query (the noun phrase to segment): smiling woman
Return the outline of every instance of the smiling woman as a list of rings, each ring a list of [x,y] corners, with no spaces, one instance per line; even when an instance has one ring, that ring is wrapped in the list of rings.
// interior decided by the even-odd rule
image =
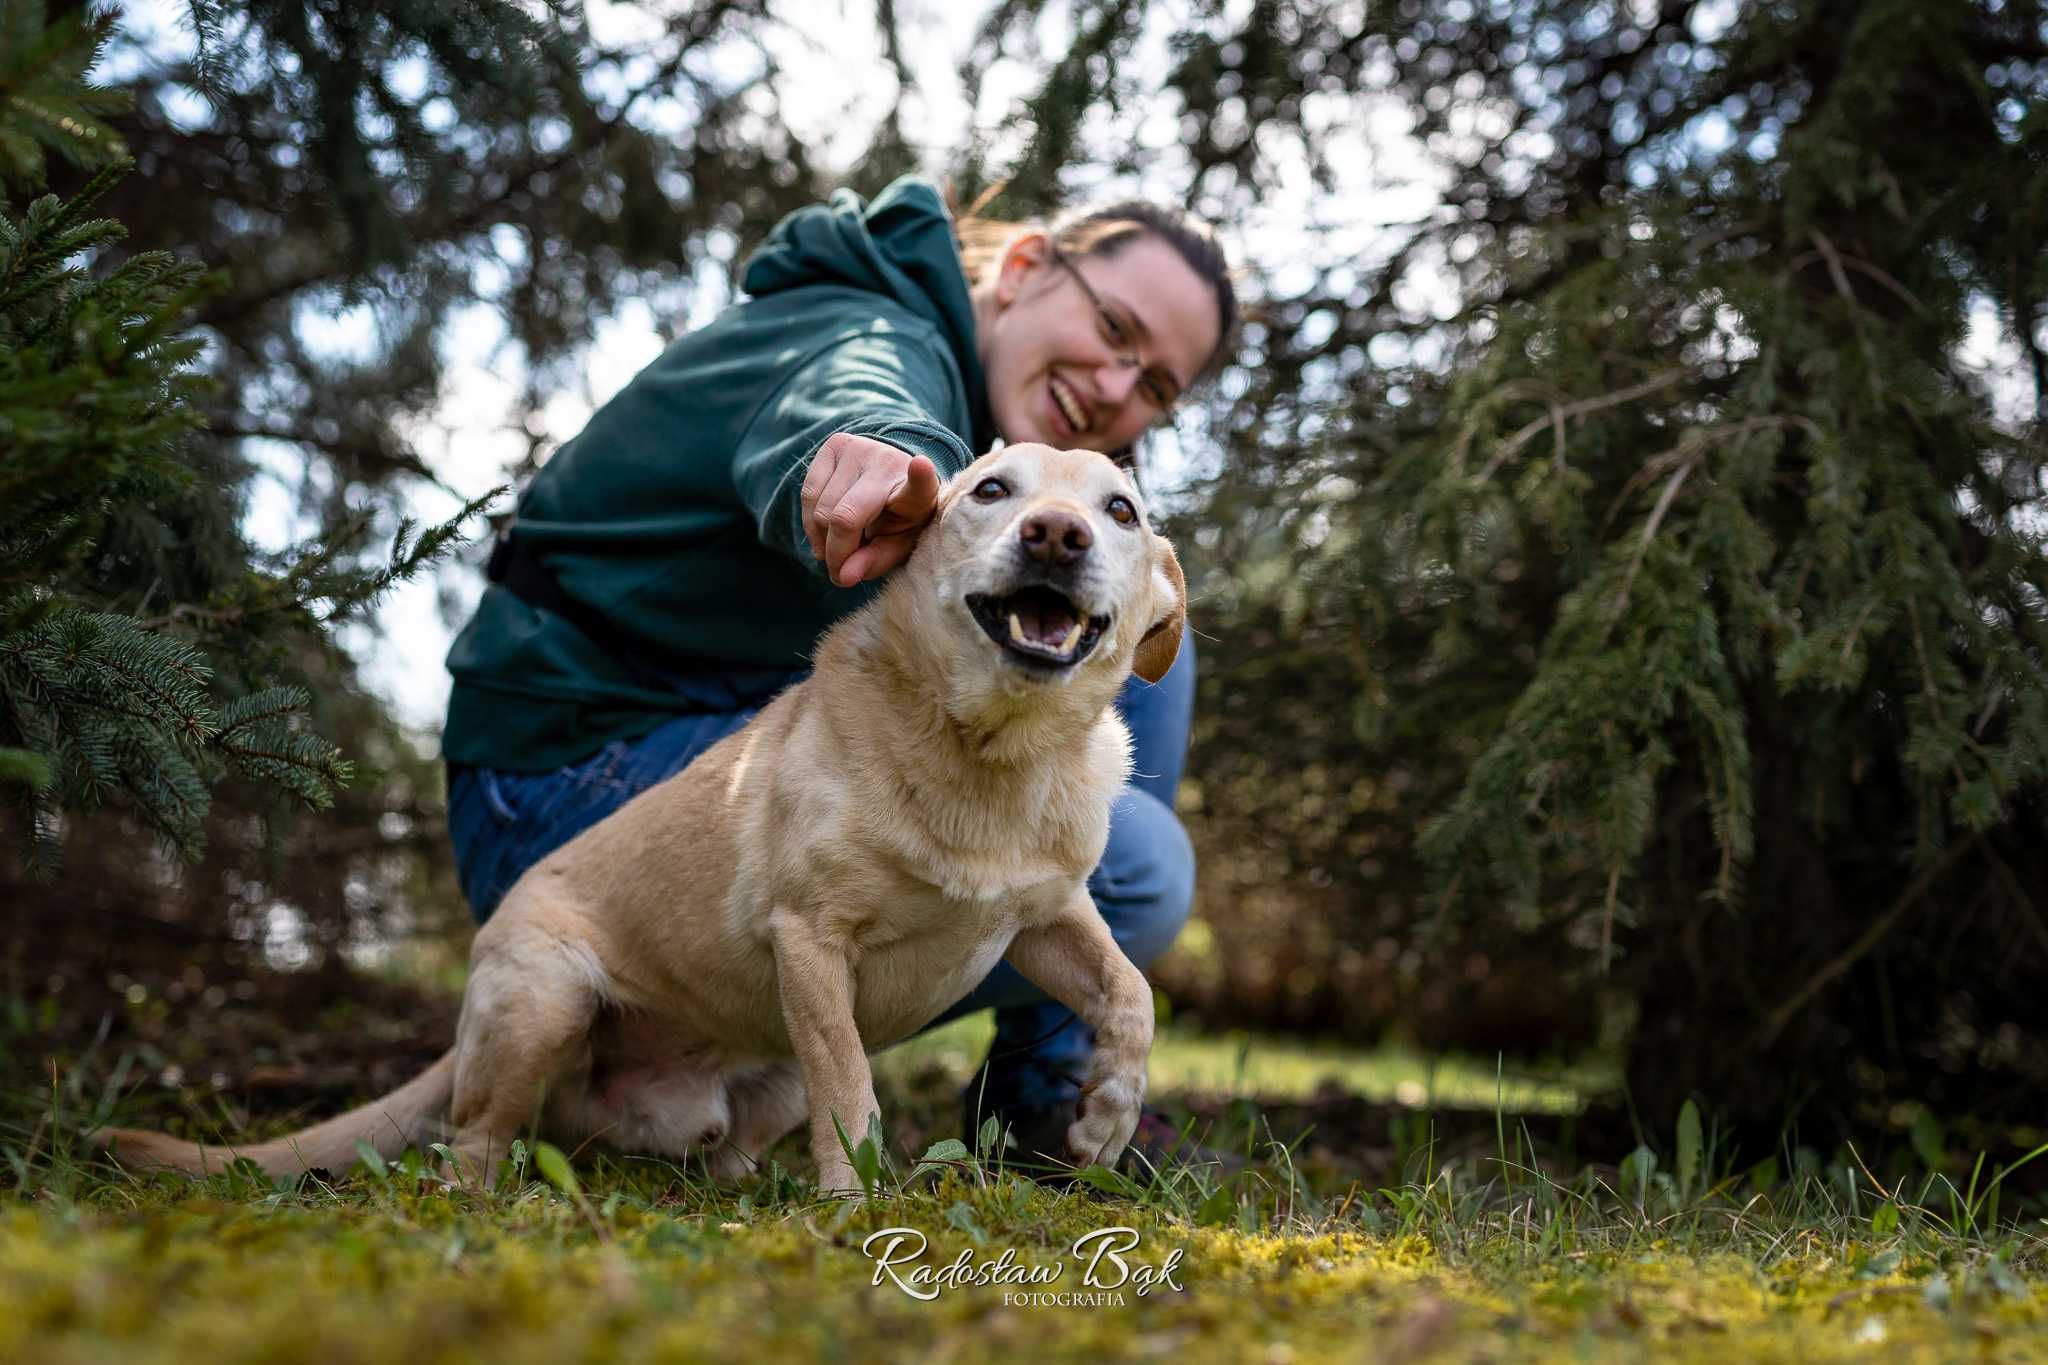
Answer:
[[[977,331],[996,419],[1006,438],[1105,451],[1127,461],[1136,439],[1220,366],[1235,328],[1237,305],[1226,259],[1212,232],[1197,219],[1148,201],[1130,200],[1089,208],[1042,227],[967,216],[956,227],[964,265],[974,285]]]
[[[1237,313],[1224,255],[1208,227],[1172,208],[1133,200],[1085,210],[1044,225],[953,219],[933,185],[906,178],[866,203],[848,191],[782,220],[741,274],[748,299],[668,348],[552,457],[520,499],[515,523],[492,557],[492,586],[449,656],[455,683],[445,736],[452,838],[465,894],[482,920],[529,867],[740,727],[805,669],[816,640],[910,554],[949,479],[1000,441],[1099,451],[1128,464],[1133,443],[1221,364]],[[1193,687],[1192,650],[1156,685],[1134,679],[1117,704],[1133,735],[1137,777],[1114,809],[1109,848],[1089,888],[1124,953],[1142,967],[1171,944],[1191,907],[1194,858],[1171,808],[1186,747]],[[981,1110],[1013,1118],[1027,1146],[1068,1123],[1093,1040],[1073,1016],[1002,966],[950,1012],[999,1007],[989,1081],[971,1088]],[[1057,604],[961,605],[1000,646],[1034,654],[1052,678],[1089,647],[1092,622]],[[1024,517],[1014,530],[1026,554],[1052,559],[1085,552],[1075,527]],[[1102,509],[1112,530],[1141,515],[1129,506]]]

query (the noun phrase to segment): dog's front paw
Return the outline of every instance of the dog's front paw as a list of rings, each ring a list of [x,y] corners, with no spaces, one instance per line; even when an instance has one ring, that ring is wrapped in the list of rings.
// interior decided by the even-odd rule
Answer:
[[[1121,1155],[1137,1126],[1145,1087],[1142,1072],[1134,1078],[1112,1076],[1093,1081],[1082,1091],[1075,1121],[1067,1130],[1067,1156],[1076,1166],[1099,1165],[1112,1167]]]

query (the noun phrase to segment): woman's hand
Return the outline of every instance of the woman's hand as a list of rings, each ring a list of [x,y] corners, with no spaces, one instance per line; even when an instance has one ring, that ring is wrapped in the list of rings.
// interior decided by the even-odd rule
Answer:
[[[803,523],[814,554],[824,562],[832,582],[846,588],[883,575],[907,559],[923,526],[932,518],[938,500],[939,482],[936,466],[926,457],[909,455],[891,444],[842,432],[828,437],[812,460],[801,491]]]

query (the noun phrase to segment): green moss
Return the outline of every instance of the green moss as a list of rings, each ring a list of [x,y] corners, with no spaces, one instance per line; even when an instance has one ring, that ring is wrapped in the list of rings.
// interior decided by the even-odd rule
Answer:
[[[275,1189],[261,1198],[223,1198],[224,1178],[207,1186],[110,1182],[80,1201],[38,1201],[0,1214],[0,1359],[46,1361],[453,1361],[878,1359],[935,1353],[963,1361],[1172,1355],[1177,1358],[1313,1361],[1374,1355],[1425,1358],[1759,1360],[1901,1359],[2026,1358],[2048,1354],[2048,1285],[1948,1244],[1886,1259],[1902,1246],[1833,1239],[1819,1230],[1751,1242],[1721,1234],[1638,1241],[1618,1223],[1597,1230],[1608,1246],[1560,1254],[1500,1223],[1374,1234],[1340,1221],[1253,1233],[1196,1225],[1165,1207],[951,1173],[928,1190],[860,1205],[791,1201],[756,1207],[762,1188],[718,1191],[674,1176],[603,1163],[588,1171],[584,1208],[537,1184],[486,1193],[397,1178]],[[884,1227],[917,1227],[929,1241],[926,1265],[1013,1248],[1025,1265],[1061,1262],[1077,1236],[1120,1223],[1143,1238],[1131,1259],[1156,1265],[1178,1248],[1180,1293],[1161,1287],[1112,1307],[1005,1306],[1001,1287],[961,1287],[922,1303],[877,1276],[862,1241]],[[1081,1289],[1072,1263],[1056,1290]]]

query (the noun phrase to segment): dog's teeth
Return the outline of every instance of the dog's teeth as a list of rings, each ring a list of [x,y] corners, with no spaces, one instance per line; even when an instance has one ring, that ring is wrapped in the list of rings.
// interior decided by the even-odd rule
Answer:
[[[1081,633],[1082,627],[1077,620],[1070,628],[1058,646],[1058,653],[1071,653]]]
[[[1021,643],[1030,643],[1023,629],[1019,615],[1012,611],[1009,615],[1009,627],[1012,640]]]

